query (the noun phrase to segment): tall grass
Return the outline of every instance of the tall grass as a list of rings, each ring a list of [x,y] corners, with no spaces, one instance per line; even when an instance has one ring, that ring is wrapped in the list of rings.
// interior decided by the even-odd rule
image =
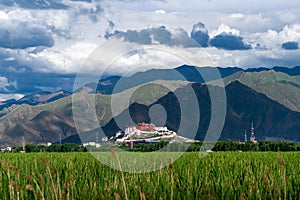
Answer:
[[[0,199],[118,199],[234,199],[300,199],[300,157],[298,152],[290,153],[276,153],[272,152],[264,153],[247,153],[225,152],[223,153],[211,153],[207,156],[200,159],[197,153],[186,153],[181,158],[162,169],[150,173],[132,174],[118,171],[110,168],[98,161],[88,153],[48,153],[26,154],[0,154],[1,165],[0,170]],[[117,156],[112,153],[103,153],[103,156]],[[122,160],[122,155],[118,154]]]

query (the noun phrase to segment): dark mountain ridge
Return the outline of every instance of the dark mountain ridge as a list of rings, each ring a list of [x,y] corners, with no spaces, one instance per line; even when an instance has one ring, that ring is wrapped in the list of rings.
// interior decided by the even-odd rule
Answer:
[[[227,110],[225,124],[221,134],[219,140],[226,140],[243,141],[245,130],[247,131],[249,141],[251,124],[254,123],[255,133],[258,140],[264,140],[272,138],[272,140],[284,140],[298,142],[300,141],[300,113],[292,111],[272,100],[263,94],[257,92],[237,81],[230,83],[226,88],[227,98]],[[164,125],[177,132],[181,122],[180,109],[180,105],[175,94],[171,92],[150,106],[134,103],[126,110],[106,124],[102,129],[108,137],[114,136],[117,130],[124,130],[126,125],[132,125],[126,115],[128,111],[132,119],[135,123],[143,122],[152,123],[149,113],[151,106],[158,104],[164,107],[167,114],[166,124],[159,124]],[[200,111],[200,121],[198,125],[197,133],[189,132],[188,126],[180,133],[182,136],[199,140],[203,140],[207,132],[209,126],[211,115],[211,102],[207,86],[199,83],[194,83],[192,85],[198,100]],[[95,130],[84,133],[80,136],[88,140],[93,140],[96,132],[100,130]],[[189,116],[184,116],[185,124],[195,125],[193,113]],[[186,99],[184,103],[189,103],[190,96],[186,92],[186,88],[179,88],[176,92],[181,93],[185,93]],[[164,121],[159,114],[154,116],[155,121]],[[71,136],[72,141],[76,141],[76,136]],[[220,88],[212,86],[214,90],[219,90]],[[116,121],[122,122],[122,125],[116,123]]]
[[[232,75],[238,72],[257,72],[275,70],[273,71],[285,73],[291,76],[295,76],[300,75],[300,65],[293,68],[280,67],[266,68],[265,67],[244,69],[237,67],[198,67],[186,65],[182,65],[173,69],[152,69],[142,72],[138,72],[128,77],[115,76],[111,76],[101,79],[98,83],[90,83],[84,86],[90,88],[94,91],[104,94],[109,94],[118,93],[130,88],[146,83],[157,80],[177,80],[186,81],[190,82],[203,83],[218,79],[227,77]]]

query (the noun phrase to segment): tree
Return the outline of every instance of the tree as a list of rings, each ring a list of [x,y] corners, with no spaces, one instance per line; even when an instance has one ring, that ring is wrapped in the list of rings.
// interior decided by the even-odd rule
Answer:
[[[39,152],[39,150],[37,146],[33,144],[28,144],[26,145],[25,146],[25,151],[28,153],[35,152]]]
[[[18,153],[22,151],[23,151],[23,147],[21,146],[16,146],[12,148],[12,152],[14,153]]]

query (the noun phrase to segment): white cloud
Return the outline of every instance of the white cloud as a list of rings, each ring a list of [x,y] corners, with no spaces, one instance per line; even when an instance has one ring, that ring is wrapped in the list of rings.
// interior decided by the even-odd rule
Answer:
[[[278,0],[266,0],[262,1],[258,0],[245,0],[241,1],[231,0],[224,1],[220,0],[214,0],[206,1],[192,0],[188,1],[184,0],[166,0],[161,2],[151,1],[146,6],[152,5],[152,6],[160,7],[160,9],[164,9],[168,11],[184,11],[188,10],[192,11],[196,10],[200,12],[207,11],[213,11],[230,13],[237,12],[250,13],[265,12],[269,12],[286,9],[295,8],[300,8],[299,1],[295,0],[290,0],[288,4],[284,1]],[[140,9],[145,7],[143,5],[144,1],[140,1],[139,3],[135,2],[134,8],[138,8]]]
[[[215,37],[217,35],[224,33],[226,33],[239,36],[240,35],[240,31],[236,29],[234,29],[230,27],[229,26],[224,24],[220,24],[218,28],[217,29],[212,31],[209,35],[211,36],[209,37]]]
[[[288,51],[282,51],[281,49],[271,50],[258,50],[254,49],[245,51],[231,51],[229,52],[225,50],[212,48],[207,48],[206,51],[211,59],[215,64],[215,66],[224,66],[222,67],[233,66],[240,67],[245,69],[249,68],[258,67],[272,67],[276,66],[293,67],[299,65],[299,60],[300,50]]]
[[[45,49],[42,51],[35,54],[29,54],[29,58],[37,64],[35,67],[35,71],[48,72],[52,72],[54,71],[60,73],[75,73],[78,71],[85,60],[95,49],[97,46],[97,44],[84,42],[78,42],[64,49],[61,49],[56,51],[52,49]]]
[[[257,54],[257,58],[259,63],[264,63],[264,65],[269,66],[280,66],[289,67],[298,66],[299,64],[299,60],[300,50],[288,51],[283,51],[280,49],[275,49],[277,50],[267,51],[262,51],[255,53]]]
[[[298,9],[292,8],[290,9],[280,10],[276,12],[275,11],[275,16],[278,18],[280,22],[287,24],[295,23],[299,22],[299,16],[300,10]]]
[[[49,73],[53,72],[62,73],[72,73],[76,72],[84,60],[104,39],[98,36],[103,34],[107,25],[106,18],[101,7],[99,2],[69,1],[63,1],[70,8],[57,10],[49,9],[38,9],[36,10],[26,9],[23,5],[19,7],[11,6],[4,9],[0,9],[0,18],[2,22],[0,30],[0,43],[4,48],[0,50],[2,53],[0,63],[1,68],[6,67],[20,68],[24,66],[31,68],[32,71],[40,71]],[[42,48],[38,45],[49,46],[55,45],[50,48]],[[16,49],[18,48],[28,48],[26,49]]]
[[[25,96],[22,94],[1,94],[0,92],[0,101],[4,101],[12,99],[18,100],[22,98],[23,97]]]
[[[228,15],[222,16],[220,20],[224,23],[241,31],[246,32],[251,32],[251,33],[259,31],[264,31],[273,26],[277,22],[273,23],[271,22],[273,21],[277,21],[277,20],[268,16],[265,16],[260,13],[254,14],[233,13]]]
[[[287,26],[286,26],[280,31],[270,30],[266,31],[268,32],[256,33],[251,36],[250,37],[258,43],[266,47],[266,48],[275,50],[281,48],[281,44],[285,42],[291,41],[295,41],[300,42],[300,24],[295,24]]]
[[[30,47],[41,46],[46,46],[50,47],[54,45],[54,41],[51,34],[48,30],[43,27],[30,24],[31,23],[27,23],[7,24],[3,23],[0,29],[0,47],[7,48],[18,49],[18,48],[22,49]]]
[[[211,38],[224,32],[243,37],[245,43],[259,44],[267,49],[262,48],[244,52],[231,52],[224,50],[208,50],[219,66],[226,65],[245,65],[255,67],[259,65],[269,65],[273,57],[271,53],[273,49],[277,49],[276,55],[280,57],[280,62],[286,58],[286,63],[295,63],[294,55],[299,51],[293,52],[293,56],[287,55],[279,49],[282,43],[291,40],[300,42],[299,33],[300,15],[300,2],[293,0],[288,3],[279,0],[275,1],[268,0],[263,2],[249,0],[241,1],[230,0],[225,3],[218,0],[206,1],[167,0],[163,1],[91,1],[87,0],[77,1],[64,0],[60,1],[42,1],[53,5],[44,5],[40,6],[34,3],[34,9],[28,9],[28,0],[26,5],[16,1],[19,7],[8,4],[2,5],[0,9],[1,28],[13,26],[20,24],[27,24],[28,29],[33,30],[37,27],[50,35],[54,42],[54,46],[47,48],[36,47],[25,49],[1,49],[0,62],[1,67],[11,67],[17,71],[25,67],[36,71],[65,73],[76,72],[87,56],[99,45],[104,41],[104,35],[108,29],[117,29],[125,32],[129,29],[142,29],[166,25],[169,29],[183,28],[187,31],[180,29],[183,34],[190,33],[193,25],[199,21],[204,23]],[[170,38],[175,45],[184,43],[185,39],[179,34],[171,34]],[[152,37],[153,42],[168,43],[167,39],[168,33],[163,36],[159,38]],[[30,34],[22,29],[10,28],[15,34],[26,33]],[[130,59],[149,59],[155,55],[140,57],[133,57]],[[114,26],[110,27],[108,21],[113,22]],[[67,7],[59,7],[59,2]],[[230,59],[231,55],[236,58]]]
[[[155,10],[155,14],[163,15],[167,13],[165,12],[167,11],[163,10],[159,9],[161,10]]]
[[[0,76],[0,91],[3,92],[8,92],[15,89],[16,87],[17,89],[17,83],[13,81],[11,82],[9,82],[7,78],[3,76]]]
[[[199,46],[196,41],[191,40],[189,36],[185,30],[180,28],[175,30],[169,29],[163,26],[159,27],[147,28],[144,29],[138,30],[127,30],[126,32],[120,31],[115,31],[115,33],[110,35],[111,37],[115,37],[120,38],[126,41],[134,43],[149,45],[153,44],[154,45],[160,44],[163,45],[173,46],[192,47]]]
[[[279,34],[279,38],[280,36],[283,40],[288,41],[292,40],[297,41],[299,41],[300,37],[300,24],[294,24],[290,26],[285,26],[281,32]]]
[[[9,18],[9,17],[6,12],[2,11],[0,11],[0,19],[3,20],[8,20]]]
[[[147,49],[142,49],[137,51],[132,54],[122,56],[109,66],[108,71],[108,72],[129,75],[139,71],[143,71],[155,68],[158,69],[162,69],[173,68],[185,64],[184,60],[171,52],[166,51],[158,47],[152,46],[148,46],[151,48]],[[170,48],[164,47],[168,50]]]

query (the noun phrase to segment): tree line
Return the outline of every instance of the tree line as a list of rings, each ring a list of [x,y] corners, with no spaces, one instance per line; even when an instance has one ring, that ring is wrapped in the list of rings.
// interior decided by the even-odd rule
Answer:
[[[127,145],[123,145],[121,148],[128,151],[136,151],[145,152],[161,150],[162,151],[169,151],[173,152],[180,151],[186,151],[188,152],[204,150],[221,151],[278,151],[300,151],[300,144],[291,142],[278,142],[262,141],[257,144],[250,142],[242,143],[231,141],[221,141],[214,143],[206,143],[205,146],[202,142],[190,143],[170,143],[162,141],[162,142],[154,144],[136,144],[133,148],[129,148]]]
[[[25,148],[18,146],[12,148],[12,152],[16,153],[24,151],[27,153],[36,152],[86,152],[87,150],[86,148],[80,145],[72,143],[67,143],[65,144],[54,144],[49,146],[39,145],[29,144],[25,145]]]
[[[134,144],[132,148],[125,144],[118,146],[122,149],[127,151],[142,152],[163,151],[176,152],[185,151],[190,152],[195,151],[206,150],[205,147],[211,147],[209,149],[213,151],[276,151],[300,151],[300,144],[291,142],[278,142],[262,141],[257,144],[250,142],[242,143],[230,141],[221,141],[214,143],[205,143],[201,142],[191,143],[170,143],[166,141],[160,141],[162,142],[151,144]],[[11,151],[15,153],[24,151],[28,153],[35,152],[71,152],[104,151],[110,151],[111,145],[106,144],[102,144],[99,148],[92,146],[83,147],[82,145],[71,143],[67,143],[65,144],[54,144],[50,146],[27,144],[24,149],[20,146],[13,147]]]

